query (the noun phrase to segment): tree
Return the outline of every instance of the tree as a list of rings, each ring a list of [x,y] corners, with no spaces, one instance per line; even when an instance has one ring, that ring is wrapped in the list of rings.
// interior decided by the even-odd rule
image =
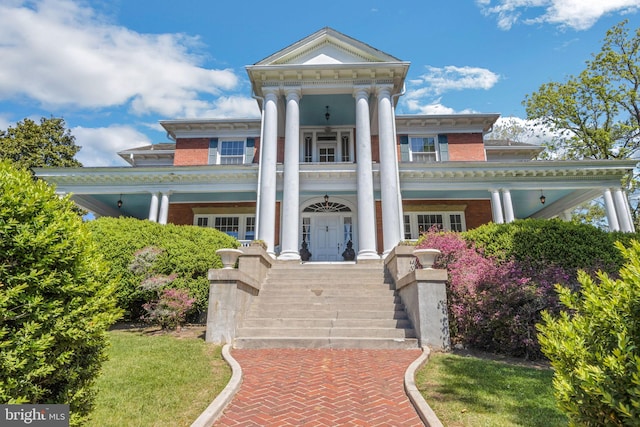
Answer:
[[[83,165],[74,158],[81,147],[75,145],[75,138],[65,126],[64,118],[41,118],[39,124],[29,119],[18,122],[15,127],[10,127],[5,131],[0,131],[0,160],[6,159],[14,163],[19,168],[31,169],[37,167],[79,167]]]
[[[50,403],[69,404],[71,415],[70,424],[74,426],[82,423],[92,409],[94,396],[93,384],[106,357],[107,329],[122,313],[116,308],[115,287],[117,282],[106,280],[109,267],[99,255],[97,246],[82,219],[74,211],[73,204],[68,197],[60,198],[44,181],[34,180],[28,171],[17,169],[6,160],[0,162],[0,275],[0,403]]]
[[[567,288],[557,286],[561,302],[567,309],[558,316],[553,316],[546,312],[542,313],[543,323],[538,325],[540,345],[544,354],[549,358],[554,369],[554,393],[561,409],[568,415],[571,425],[592,426],[637,426],[640,414],[640,243],[634,240],[626,250],[621,243],[617,244],[627,262],[620,271],[620,279],[615,280],[604,273],[598,273],[598,283],[583,271],[579,273],[578,279],[582,286],[580,292],[572,292]]]
[[[524,102],[528,119],[537,120],[549,135],[544,157],[563,159],[626,159],[634,157],[640,149],[640,27],[630,33],[626,21],[622,21],[607,32],[600,52],[594,55],[592,60],[587,61],[585,70],[576,76],[569,76],[565,83],[553,82],[543,84],[538,91],[526,97]],[[629,177],[628,188],[632,192],[637,185],[636,177]]]

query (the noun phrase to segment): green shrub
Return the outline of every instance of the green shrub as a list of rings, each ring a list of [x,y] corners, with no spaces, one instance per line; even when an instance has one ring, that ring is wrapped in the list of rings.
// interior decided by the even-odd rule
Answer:
[[[620,279],[614,280],[604,273],[598,273],[598,283],[582,271],[578,278],[582,286],[580,292],[571,292],[568,288],[557,287],[561,303],[568,309],[557,318],[543,312],[543,323],[538,326],[541,348],[552,364],[555,371],[554,378],[555,395],[560,407],[569,417],[573,425],[598,426],[637,426],[640,419],[640,309],[640,243],[634,240],[626,250],[622,244],[617,245],[626,262],[620,273]]]
[[[114,285],[106,279],[107,266],[100,256],[91,237],[68,197],[61,198],[42,181],[34,181],[28,172],[18,171],[5,161],[0,163],[0,403],[58,403],[70,405],[71,425],[79,425],[92,409],[94,397],[93,385],[104,361],[107,342],[106,330],[121,314],[115,304]]]
[[[623,261],[619,251],[615,250],[614,242],[619,239],[628,239],[636,234],[607,232],[590,225],[555,220],[535,219],[525,219],[506,224],[498,224],[490,223],[464,233],[465,240],[473,241],[488,256],[503,260],[513,259],[529,263],[533,266],[558,265],[568,270],[587,269],[601,269],[610,273],[617,272]]]
[[[214,252],[220,248],[236,248],[239,244],[236,239],[215,229],[191,226],[163,225],[144,220],[129,218],[110,218],[104,217],[87,223],[104,257],[111,265],[110,277],[118,280],[119,284],[117,294],[119,307],[125,309],[128,320],[138,320],[143,313],[142,305],[156,298],[157,293],[143,289],[140,285],[149,271],[132,271],[130,267],[137,251],[152,246],[162,250],[153,261],[151,268],[152,274],[172,276],[171,288],[188,290],[190,296],[196,299],[194,321],[206,312],[209,287],[207,273],[210,268],[222,268],[220,257]]]

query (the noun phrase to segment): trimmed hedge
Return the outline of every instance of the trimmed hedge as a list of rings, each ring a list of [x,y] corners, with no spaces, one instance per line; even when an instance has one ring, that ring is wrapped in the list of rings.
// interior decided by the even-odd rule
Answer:
[[[491,223],[463,233],[465,240],[473,242],[485,255],[502,261],[513,260],[527,263],[533,266],[543,267],[549,264],[560,266],[568,270],[586,269],[588,272],[600,269],[609,273],[616,273],[623,264],[623,259],[620,253],[615,247],[615,242],[619,240],[624,244],[637,237],[636,233],[611,233],[590,225],[563,221],[556,219],[549,220],[541,219],[525,219],[506,224],[497,224]]]
[[[139,320],[143,313],[142,305],[155,298],[157,294],[141,289],[140,284],[144,278],[143,273],[134,273],[129,267],[134,258],[134,254],[141,249],[152,246],[162,250],[152,266],[153,273],[161,275],[176,275],[169,288],[187,289],[190,296],[196,299],[194,307],[196,312],[192,320],[198,320],[206,313],[209,287],[207,272],[210,268],[222,268],[220,257],[214,252],[220,248],[236,248],[240,245],[236,239],[215,229],[190,226],[179,226],[171,224],[162,225],[145,220],[130,218],[110,218],[104,217],[89,222],[88,225],[104,257],[111,265],[110,277],[119,281],[117,293],[119,307],[125,309],[127,320]]]
[[[106,357],[105,350],[108,344],[106,330],[122,313],[117,308],[114,294],[115,286],[107,277],[107,265],[101,258],[89,233],[68,197],[61,198],[43,181],[34,181],[29,172],[17,170],[7,162],[0,163],[0,403],[54,403],[70,405],[70,426],[81,425],[92,409],[95,395],[93,384]]]

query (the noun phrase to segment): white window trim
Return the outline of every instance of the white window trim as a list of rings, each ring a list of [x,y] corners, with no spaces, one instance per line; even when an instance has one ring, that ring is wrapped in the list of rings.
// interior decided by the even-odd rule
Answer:
[[[241,158],[241,163],[229,163],[234,164],[240,165],[245,163],[246,152],[247,148],[247,138],[228,137],[226,138],[219,138],[218,141],[217,155],[216,164],[221,165],[223,157],[236,158]],[[227,156],[223,156],[221,152],[222,150],[222,145],[226,142],[242,142],[242,155]]]
[[[208,222],[207,227],[211,228],[215,228],[216,218],[238,218],[238,240],[251,240],[255,239],[255,215],[251,214],[227,214],[223,215],[217,214],[195,214],[194,216],[193,225],[198,226],[198,218],[207,218]],[[247,233],[246,226],[247,218],[254,218],[254,237],[250,239],[246,239]]]
[[[426,162],[419,160],[414,159],[414,151],[412,150],[412,146],[411,142],[412,138],[434,138],[434,148],[435,162],[441,162],[440,155],[440,150],[438,138],[438,134],[409,134],[408,137],[409,159],[410,162],[419,163],[432,163],[430,162]],[[417,154],[421,154],[426,152],[415,152]]]
[[[451,231],[451,226],[450,215],[460,215],[462,231],[466,231],[466,220],[464,211],[421,211],[417,212],[405,212],[404,215],[409,216],[409,220],[411,237],[410,239],[418,239],[420,236],[420,232],[418,224],[418,215],[442,215],[444,231]],[[403,219],[403,231],[405,224]],[[429,230],[423,230],[424,233]]]

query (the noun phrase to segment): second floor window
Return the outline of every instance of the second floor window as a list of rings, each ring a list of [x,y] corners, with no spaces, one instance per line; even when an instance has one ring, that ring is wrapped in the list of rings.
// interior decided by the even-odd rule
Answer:
[[[209,143],[209,164],[234,165],[248,164],[253,162],[255,141],[254,138],[212,138]]]
[[[434,162],[438,160],[436,153],[437,140],[435,136],[427,136],[423,137],[410,137],[409,140],[411,161],[416,162]]]

